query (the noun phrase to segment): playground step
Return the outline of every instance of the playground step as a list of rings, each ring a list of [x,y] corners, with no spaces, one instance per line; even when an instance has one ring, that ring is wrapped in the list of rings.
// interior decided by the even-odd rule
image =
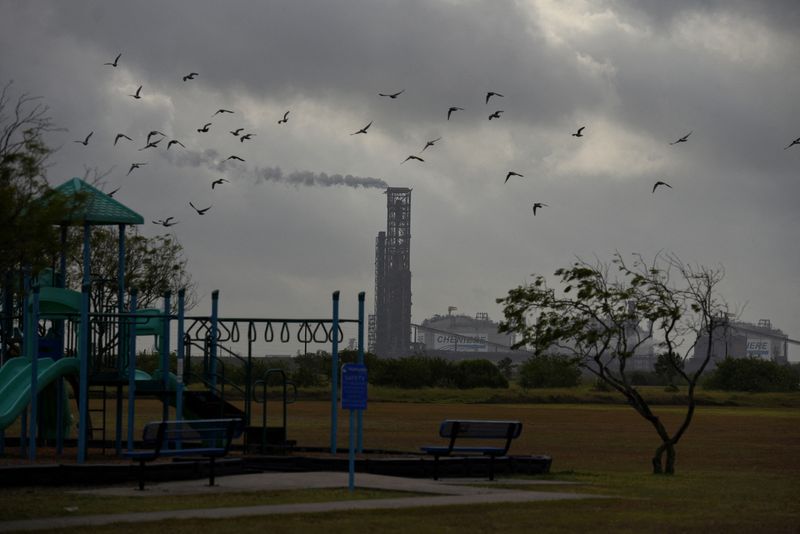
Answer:
[[[196,416],[206,418],[239,418],[244,419],[245,414],[243,410],[219,397],[218,395],[211,391],[188,391],[184,393],[184,409],[195,414]]]

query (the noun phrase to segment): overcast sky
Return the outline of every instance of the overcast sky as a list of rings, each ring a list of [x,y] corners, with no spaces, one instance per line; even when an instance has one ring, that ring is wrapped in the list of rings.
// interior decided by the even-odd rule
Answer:
[[[397,0],[176,1],[170,2],[0,0],[0,82],[14,81],[13,91],[42,96],[56,124],[67,129],[49,138],[57,148],[48,177],[53,186],[93,168],[109,172],[102,187],[147,220],[141,231],[150,237],[166,230],[150,222],[173,215],[180,223],[168,229],[182,242],[202,300],[197,312],[210,309],[210,291],[220,289],[223,316],[307,317],[329,314],[331,291],[342,290],[343,316],[355,317],[357,292],[367,292],[368,313],[373,312],[375,235],[386,228],[385,185],[412,188],[412,320],[417,323],[452,306],[469,316],[481,311],[501,320],[496,300],[534,273],[548,274],[578,257],[610,259],[614,251],[652,255],[664,249],[688,262],[725,267],[724,296],[745,321],[767,318],[793,338],[800,338],[800,145],[784,150],[800,133],[800,4],[796,1]],[[168,135],[157,148],[140,151],[151,129]],[[238,128],[255,135],[243,143],[229,132]],[[231,181],[211,191],[211,180],[223,177]],[[187,205],[212,208],[202,218]],[[87,146],[72,142],[95,131]],[[426,141],[440,137],[438,143],[419,154]],[[117,132],[133,138],[112,145]],[[503,183],[509,170],[525,175]],[[367,135],[349,135],[372,122]],[[449,106],[465,108],[446,120]],[[505,95],[484,102],[488,90]],[[148,164],[126,175],[132,162]],[[658,179],[673,186],[651,190]],[[487,120],[495,110],[505,110],[498,120]],[[533,216],[533,202],[548,204]],[[185,144],[165,150],[168,139]],[[413,153],[426,160],[401,162]],[[692,132],[686,143],[668,144]],[[105,66],[121,53],[117,68]],[[404,90],[396,99],[378,96]],[[583,138],[570,135],[584,125]],[[212,116],[221,107],[235,112]],[[223,161],[232,154],[246,162]],[[141,84],[141,99],[130,97]],[[209,133],[196,131],[210,121]]]

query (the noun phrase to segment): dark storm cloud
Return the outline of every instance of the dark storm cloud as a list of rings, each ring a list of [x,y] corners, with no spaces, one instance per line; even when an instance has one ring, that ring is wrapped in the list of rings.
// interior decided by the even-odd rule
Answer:
[[[762,1],[740,0],[612,0],[608,4],[616,10],[632,15],[636,14],[642,16],[648,23],[657,28],[667,28],[683,15],[694,13],[738,13],[747,18],[755,18],[763,21],[767,25],[782,31],[795,31],[800,25],[800,3],[795,0],[770,0]]]
[[[193,2],[39,1],[5,3],[0,21],[0,83],[15,78],[20,89],[46,98],[59,125],[71,130],[60,138],[54,174],[72,177],[86,165],[122,169],[109,179],[157,217],[175,209],[177,194],[215,205],[206,218],[177,227],[185,244],[207,268],[198,268],[198,279],[219,277],[219,255],[253,254],[253,263],[261,263],[261,247],[243,249],[227,235],[249,235],[255,227],[265,248],[280,247],[285,263],[273,271],[292,300],[307,300],[296,291],[325,292],[331,280],[371,280],[374,234],[386,224],[384,208],[367,194],[350,195],[347,188],[385,187],[384,181],[414,187],[414,247],[415,317],[456,304],[481,311],[525,273],[551,271],[571,258],[620,249],[648,253],[650,248],[673,250],[689,261],[722,262],[730,274],[731,302],[746,301],[788,332],[799,333],[797,247],[788,246],[799,223],[795,200],[800,193],[797,169],[800,148],[782,149],[800,134],[798,1],[692,0],[527,0],[499,2],[492,0],[341,0]],[[347,224],[348,237],[335,242],[354,251],[323,266],[297,258],[334,238],[317,233],[321,227],[337,234]],[[182,141],[187,149],[139,152],[147,132],[156,129]],[[401,159],[440,135],[444,141],[425,152],[425,165],[399,166]],[[206,247],[208,222],[225,213],[225,223],[213,226],[226,250]],[[238,182],[211,192],[208,183],[220,173]],[[226,132],[242,126],[257,136],[243,144]],[[124,176],[131,162],[154,155],[142,172]],[[287,169],[328,169],[359,173],[362,177],[306,171],[283,172]],[[497,188],[510,168],[528,178]],[[300,195],[288,188],[252,187],[254,182],[304,186]],[[111,145],[116,132],[127,132],[137,143]],[[665,180],[676,189],[652,195],[654,180]],[[532,219],[531,201],[543,201],[552,207]],[[371,120],[375,123],[367,136],[347,136]],[[95,135],[87,148],[72,141],[94,129]],[[486,121],[493,105],[506,111],[501,120]],[[332,197],[347,205],[332,216],[328,204]],[[450,105],[466,108],[450,121],[445,120]],[[686,144],[667,145],[692,129],[694,133]],[[210,133],[195,135],[197,127],[214,120]],[[232,152],[248,159],[244,164],[224,160]],[[286,109],[292,111],[288,125],[275,124]],[[483,298],[474,299],[464,290],[478,285]],[[485,105],[487,90],[506,95]],[[234,115],[210,117],[219,108],[235,109]],[[583,124],[587,127],[581,140],[568,136]],[[394,101],[376,94],[406,90]],[[144,84],[142,101],[127,96]],[[121,52],[118,68],[103,66]],[[239,294],[251,297],[252,288],[238,288]],[[181,80],[189,72],[199,72],[195,80]],[[297,278],[299,264],[310,270]],[[231,291],[239,280],[226,279]]]
[[[336,101],[393,119],[398,125],[441,120],[450,105],[465,107],[472,118],[484,120],[484,92],[494,89],[516,99],[518,104],[508,112],[544,122],[555,118],[578,104],[589,107],[603,100],[593,77],[549,50],[535,28],[528,24],[526,11],[516,3],[472,2],[463,5],[415,0],[405,2],[335,1],[318,0],[280,3],[228,2],[222,10],[215,4],[102,2],[76,5],[53,4],[52,31],[73,33],[112,58],[121,51],[120,65],[132,69],[141,82],[189,90],[192,84],[201,84],[230,98],[245,91],[253,98],[289,101],[300,96]],[[376,93],[404,89],[408,90],[397,101],[387,102]],[[184,83],[180,78],[190,70],[201,73],[195,81]],[[174,20],[187,29],[175,34]],[[149,29],[146,38],[139,33],[142,27]]]

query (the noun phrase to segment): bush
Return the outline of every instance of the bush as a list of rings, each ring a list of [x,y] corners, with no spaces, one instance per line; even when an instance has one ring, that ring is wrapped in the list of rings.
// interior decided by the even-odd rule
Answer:
[[[718,364],[716,369],[710,373],[706,381],[705,386],[710,389],[717,389],[725,391],[776,392],[797,391],[800,378],[796,369],[790,366],[753,358],[727,358]]]
[[[452,384],[453,366],[451,362],[442,358],[420,356],[416,355],[395,359],[375,359],[369,369],[369,381],[376,385],[413,389],[427,387],[446,387]]]
[[[577,363],[562,356],[543,354],[530,357],[519,368],[519,383],[524,388],[572,387],[579,386],[581,379],[581,373]]]
[[[455,385],[460,389],[469,389],[481,387],[500,388],[508,388],[509,384],[507,379],[503,375],[500,370],[495,364],[488,360],[482,359],[476,360],[464,360],[457,363],[455,367]]]

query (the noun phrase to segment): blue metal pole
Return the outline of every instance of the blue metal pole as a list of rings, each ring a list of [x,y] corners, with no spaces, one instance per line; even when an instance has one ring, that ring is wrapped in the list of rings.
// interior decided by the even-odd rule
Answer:
[[[209,371],[210,375],[209,380],[212,389],[216,390],[217,345],[218,329],[219,290],[214,290],[212,293],[212,302],[211,325],[210,338]]]
[[[364,329],[365,307],[365,292],[361,291],[358,295],[358,359],[357,364],[364,364]],[[359,453],[363,453],[363,410],[358,410],[357,417],[357,449]]]
[[[129,338],[128,347],[128,428],[127,435],[128,449],[133,450],[134,446],[135,406],[135,394],[136,338],[136,312],[138,292],[135,288],[131,290],[130,314],[128,333]]]
[[[330,446],[331,454],[336,454],[337,450],[337,424],[338,408],[337,404],[338,398],[338,378],[339,374],[338,349],[339,308],[339,292],[337,289],[332,296],[332,315],[331,340],[332,344],[331,359],[331,419]]]
[[[349,467],[348,472],[348,487],[350,492],[353,492],[355,487],[354,479],[355,467],[354,429],[354,415],[357,410],[349,409],[349,456],[348,463]],[[363,410],[358,410],[359,416]]]
[[[64,382],[64,377],[57,378],[56,395],[57,395],[56,432],[56,454],[60,456],[63,452],[64,438],[64,411],[65,407]],[[59,267],[59,275],[56,287],[62,288],[66,288],[66,280],[67,258],[66,250],[67,246],[67,225],[61,225],[61,249]],[[61,319],[55,321],[56,337],[61,340],[61,345],[62,351],[64,350],[65,320]],[[59,357],[64,357],[63,352]]]
[[[164,316],[162,322],[162,328],[161,359],[162,384],[164,392],[167,392],[169,388],[169,376],[170,368],[169,364],[170,340],[171,292],[167,291],[164,295]],[[169,420],[169,402],[168,395],[164,394],[162,404],[162,410],[163,420]]]
[[[118,247],[118,288],[117,295],[118,301],[117,314],[117,332],[118,336],[117,349],[117,372],[120,377],[124,376],[125,366],[124,358],[125,356],[125,344],[123,322],[123,315],[125,311],[125,305],[124,301],[125,291],[125,247],[126,241],[125,236],[126,224],[119,224]],[[115,434],[115,445],[117,454],[121,454],[122,444],[122,412],[121,391],[118,385],[117,392]]]
[[[29,347],[31,360],[31,376],[30,427],[29,431],[30,441],[30,445],[28,449],[28,456],[30,461],[34,461],[36,457],[36,441],[38,426],[38,330],[39,308],[39,287],[37,283],[33,288],[33,303],[31,312],[31,317],[29,320],[31,343]]]
[[[31,340],[31,320],[28,300],[31,293],[31,281],[30,268],[26,266],[23,270],[23,307],[22,326],[23,336],[21,349],[21,353],[24,358],[31,359],[31,350],[30,346]],[[20,456],[24,458],[27,450],[28,422],[28,412],[27,408],[21,412],[20,419]]]
[[[185,309],[185,289],[181,288],[178,293],[178,314],[177,337],[177,367],[176,372],[177,376],[176,399],[176,420],[183,420],[183,402],[184,380],[184,369],[185,347],[184,335]]]
[[[83,236],[83,272],[79,340],[79,364],[80,368],[79,377],[79,416],[78,453],[77,463],[81,464],[85,462],[87,454],[87,442],[89,421],[88,416],[88,392],[89,356],[88,352],[89,338],[90,274],[90,225],[85,222]]]

